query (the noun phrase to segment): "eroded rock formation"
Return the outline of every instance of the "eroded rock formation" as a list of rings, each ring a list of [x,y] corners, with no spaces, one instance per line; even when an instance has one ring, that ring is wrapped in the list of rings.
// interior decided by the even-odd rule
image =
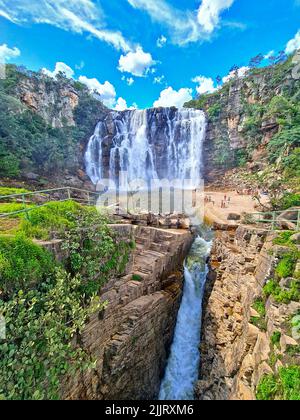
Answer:
[[[211,271],[207,286],[207,292],[203,318],[203,332],[201,348],[201,363],[200,380],[196,389],[197,398],[203,400],[256,400],[256,387],[264,375],[276,373],[286,359],[284,353],[288,344],[298,345],[285,331],[286,322],[300,309],[300,304],[295,302],[277,304],[272,298],[268,299],[266,306],[266,324],[263,328],[259,328],[253,324],[252,319],[260,315],[253,309],[253,304],[256,299],[261,297],[263,287],[273,274],[277,263],[273,245],[274,234],[264,230],[241,226],[235,231],[218,232],[211,255]],[[276,351],[279,356],[275,365],[272,365],[271,354],[274,350],[271,344],[271,336],[277,331],[281,332],[280,348]]]
[[[182,293],[182,264],[194,239],[187,230],[163,230],[149,227],[126,225],[114,226],[120,236],[127,238],[131,236],[136,239],[137,247],[127,268],[126,275],[121,278],[111,281],[103,288],[101,299],[108,302],[106,310],[102,314],[96,313],[90,320],[81,339],[85,347],[97,361],[96,369],[67,380],[63,388],[64,399],[119,399],[152,399],[157,397],[161,378],[165,367],[168,351],[171,344]]]

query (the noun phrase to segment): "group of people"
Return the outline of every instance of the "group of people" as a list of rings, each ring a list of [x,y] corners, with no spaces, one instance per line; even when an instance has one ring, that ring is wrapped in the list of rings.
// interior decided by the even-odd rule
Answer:
[[[224,195],[224,200],[221,201],[221,208],[226,209],[228,204],[229,206],[231,202],[231,197],[229,197],[226,195]]]
[[[228,204],[229,206],[231,202],[231,197],[224,195],[224,199],[221,202],[221,208],[223,209],[227,208]],[[215,201],[211,199],[213,198],[210,196],[205,196],[205,200],[204,198],[205,203],[211,203],[214,207],[215,205]]]
[[[237,189],[236,191],[238,195],[246,195],[254,197],[255,196],[259,195],[259,191],[258,190],[254,190],[250,188],[246,189],[242,189],[242,190]]]

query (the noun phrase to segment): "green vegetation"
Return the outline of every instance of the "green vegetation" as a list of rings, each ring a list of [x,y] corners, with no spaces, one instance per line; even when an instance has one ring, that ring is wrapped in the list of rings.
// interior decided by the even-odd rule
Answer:
[[[143,280],[143,278],[139,275],[135,274],[132,276],[132,280],[135,281],[139,282]]]
[[[295,194],[291,193],[286,193],[276,202],[274,202],[274,206],[283,210],[291,208],[296,206],[300,206],[300,195],[299,193]]]
[[[258,328],[262,331],[267,331],[267,324],[265,319],[261,317],[251,317],[249,322]]]
[[[220,116],[221,110],[222,108],[220,103],[215,103],[215,104],[209,107],[207,111],[207,113],[210,119],[214,120],[218,118]]]
[[[16,195],[19,194],[28,193],[31,192],[23,188],[17,188],[1,187],[0,185],[0,196]]]
[[[277,332],[274,332],[271,338],[271,344],[275,347],[279,346],[281,337],[281,332],[279,331],[275,331]]]
[[[73,278],[64,271],[58,270],[52,278],[42,284],[37,289],[27,292],[19,291],[11,300],[6,303],[0,300],[0,311],[6,319],[7,329],[7,339],[0,341],[0,395],[2,399],[15,400],[28,400],[59,399],[60,379],[62,375],[73,375],[77,372],[93,367],[93,360],[78,344],[73,346],[72,341],[82,332],[88,316],[96,310],[100,310],[101,306],[95,297],[88,302],[84,302],[80,288],[81,284],[80,275]]]
[[[292,277],[295,271],[297,261],[300,259],[300,252],[297,250],[292,250],[281,258],[279,263],[277,267],[276,268],[276,273],[279,278],[285,278]]]
[[[257,400],[300,400],[300,366],[290,366],[288,367],[284,367],[280,369],[278,375],[268,375],[263,377],[260,383],[257,388]]]
[[[71,202],[55,203],[33,210],[30,214],[30,220],[21,220],[21,232],[15,236],[0,236],[0,315],[5,317],[7,328],[6,339],[0,341],[0,400],[24,400],[59,399],[61,378],[95,367],[95,362],[81,344],[80,336],[90,315],[96,311],[105,311],[105,304],[100,304],[98,296],[102,286],[112,278],[120,276],[124,271],[134,244],[131,240],[125,242],[121,240],[109,229],[106,217],[100,214],[93,208],[87,208]],[[35,237],[36,229],[43,229],[50,237],[55,231],[64,241],[62,252],[63,259],[60,264],[55,262],[51,254],[24,236],[24,232]]]
[[[35,286],[39,283],[46,279],[48,275],[52,272],[55,266],[52,256],[45,250],[34,244],[22,234],[20,234],[15,237],[6,237],[0,236],[0,297],[5,297],[9,296],[14,292],[21,289],[27,289]]]
[[[266,314],[265,303],[266,302],[262,299],[258,299],[254,302],[253,307],[260,315],[260,316],[264,318]]]
[[[291,284],[289,290],[283,290],[280,286],[277,280],[270,280],[266,285],[264,288],[264,293],[265,297],[267,297],[272,296],[277,303],[289,303],[292,301],[300,301],[300,284],[299,280],[297,280],[291,281]]]
[[[67,79],[61,75],[56,81],[36,73],[31,73],[30,82],[34,89],[43,89],[59,93],[60,88],[71,87],[74,83],[73,89],[79,88],[79,103],[74,113],[75,126],[65,126],[61,128],[53,128],[40,116],[22,104],[16,97],[16,87],[24,80],[28,80],[28,76],[13,65],[6,65],[6,78],[0,81],[0,177],[14,178],[19,176],[21,172],[35,172],[46,175],[63,172],[67,169],[71,171],[78,169],[78,158],[81,144],[91,133],[103,109],[103,104],[90,95],[86,87]],[[52,112],[49,108],[49,117]]]
[[[293,244],[290,239],[294,234],[294,232],[292,231],[287,231],[283,232],[280,232],[277,237],[273,240],[273,244],[276,245],[280,245],[284,246],[284,245],[288,246],[292,246]]]

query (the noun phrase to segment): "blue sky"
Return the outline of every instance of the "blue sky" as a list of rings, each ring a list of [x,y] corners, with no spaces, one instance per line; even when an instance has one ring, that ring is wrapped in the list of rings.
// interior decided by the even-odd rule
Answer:
[[[108,106],[118,109],[134,106],[141,108],[163,105],[181,105],[195,94],[216,89],[212,79],[218,75],[227,76],[232,65],[246,66],[250,58],[259,53],[266,55],[271,51],[286,50],[290,53],[300,45],[300,0],[117,0],[13,0],[0,0],[0,61],[20,63],[34,70],[42,69],[54,78],[56,69],[65,71],[68,75],[80,80],[99,92]]]

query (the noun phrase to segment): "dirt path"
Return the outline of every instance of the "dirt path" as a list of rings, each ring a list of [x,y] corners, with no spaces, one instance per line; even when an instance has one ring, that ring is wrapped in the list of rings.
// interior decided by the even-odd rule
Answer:
[[[236,224],[236,222],[232,221],[228,221],[228,217],[230,213],[242,215],[242,213],[251,213],[259,211],[254,207],[257,205],[257,201],[252,198],[252,196],[246,195],[240,195],[235,191],[220,192],[212,191],[206,191],[204,195],[208,198],[211,198],[211,202],[205,202],[205,218],[211,222]],[[224,201],[226,195],[226,207],[224,208],[221,207],[222,200]],[[267,203],[267,197],[263,197],[262,202]],[[227,201],[229,197],[230,201]]]

